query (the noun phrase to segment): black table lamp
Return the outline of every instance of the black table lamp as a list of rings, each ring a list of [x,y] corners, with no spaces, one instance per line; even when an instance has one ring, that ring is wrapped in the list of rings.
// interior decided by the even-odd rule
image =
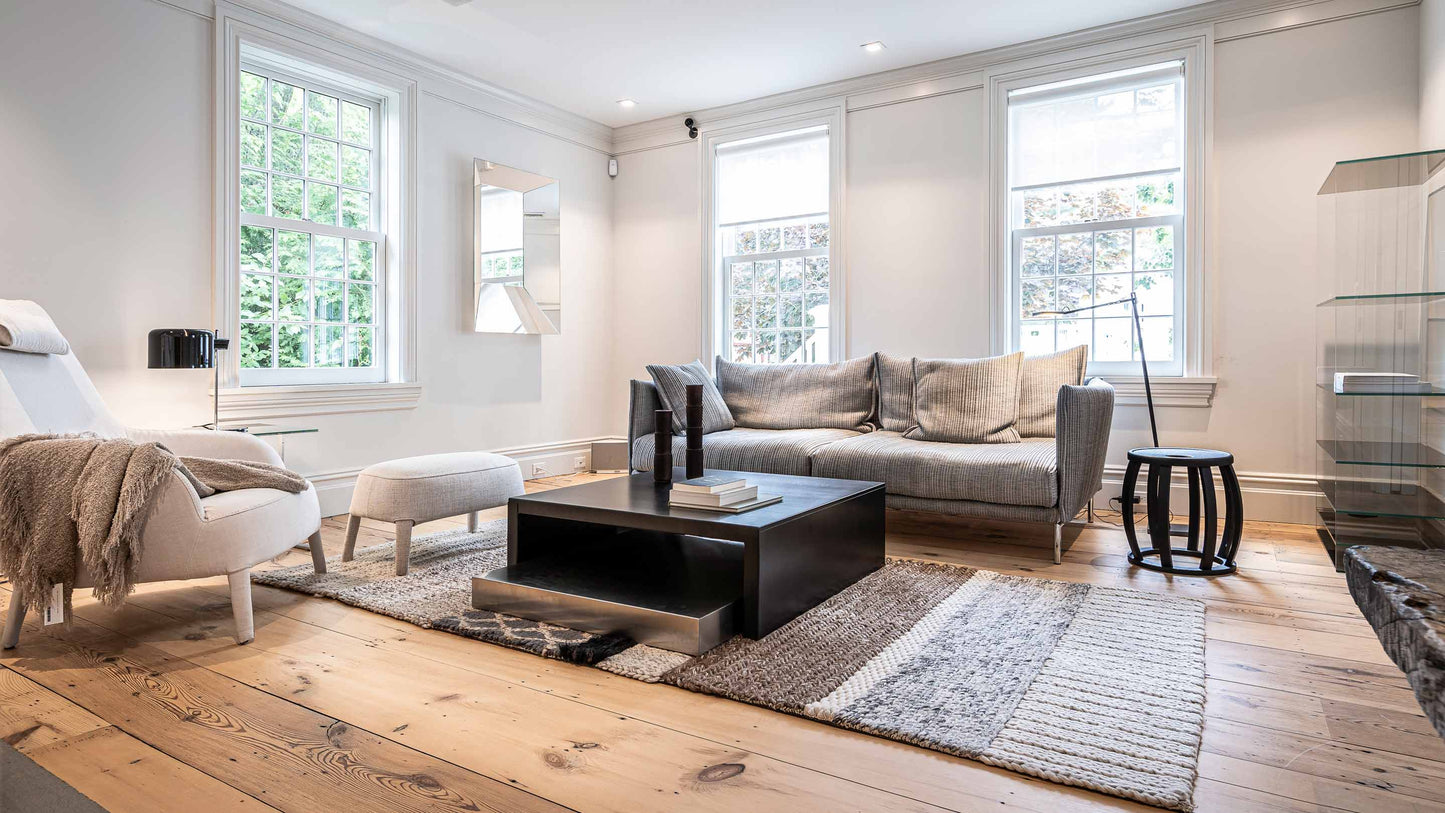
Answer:
[[[216,337],[210,330],[168,328],[151,330],[148,335],[148,369],[213,369],[215,387],[213,393],[213,423],[206,427],[219,431],[219,369],[215,351],[228,349],[230,340]]]
[[[1134,328],[1138,338],[1140,350],[1140,358],[1152,437],[1154,447],[1159,447],[1159,442],[1150,382],[1145,355],[1137,298],[1135,293],[1126,298],[1067,310],[1046,310],[1033,313],[1031,317],[1065,316],[1128,302],[1131,306]]]

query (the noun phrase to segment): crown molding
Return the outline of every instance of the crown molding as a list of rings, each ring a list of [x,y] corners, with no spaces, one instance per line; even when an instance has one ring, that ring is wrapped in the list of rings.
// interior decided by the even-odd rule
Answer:
[[[363,51],[385,63],[387,68],[418,81],[425,93],[595,151],[611,154],[613,130],[607,125],[491,83],[468,73],[448,67],[430,58],[347,27],[326,18],[277,0],[151,0],[180,11],[215,20],[219,5],[235,16],[255,15],[348,47]]]
[[[1203,25],[1225,26],[1228,40],[1420,4],[1420,0],[1215,0],[1204,4],[915,65],[807,87],[735,103],[671,115],[613,129],[613,148],[616,155],[688,142],[682,120],[691,116],[701,128],[735,117],[756,114],[833,97],[847,97],[850,110],[981,87],[970,74],[985,73],[1001,65],[1114,41]],[[911,86],[932,84],[935,88],[916,93]]]

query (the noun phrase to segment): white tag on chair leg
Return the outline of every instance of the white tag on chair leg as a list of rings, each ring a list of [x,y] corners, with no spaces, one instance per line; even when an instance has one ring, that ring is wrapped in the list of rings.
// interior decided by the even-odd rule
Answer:
[[[62,583],[55,583],[52,588],[50,599],[44,614],[44,625],[64,624],[64,588]]]

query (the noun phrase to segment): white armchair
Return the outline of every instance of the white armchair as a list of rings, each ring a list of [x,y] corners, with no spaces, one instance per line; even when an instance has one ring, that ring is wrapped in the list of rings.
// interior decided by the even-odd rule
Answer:
[[[316,572],[326,572],[321,542],[319,505],[313,488],[294,494],[272,489],[248,489],[219,493],[202,500],[185,477],[177,473],[163,488],[142,536],[143,554],[138,567],[137,583],[210,577],[225,574],[229,581],[237,644],[245,644],[254,638],[249,568],[281,554],[308,536]],[[281,459],[265,441],[243,433],[202,430],[126,430],[107,409],[73,353],[58,355],[18,352],[0,347],[0,438],[33,432],[92,432],[105,437],[128,437],[139,442],[159,441],[177,455],[248,460],[281,465]],[[0,646],[8,650],[16,645],[26,608],[13,590]],[[75,583],[77,588],[94,586],[83,565]]]

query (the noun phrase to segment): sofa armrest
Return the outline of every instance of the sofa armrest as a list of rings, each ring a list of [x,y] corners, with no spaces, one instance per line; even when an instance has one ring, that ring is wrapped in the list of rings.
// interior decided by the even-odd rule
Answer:
[[[148,429],[127,429],[127,437],[138,443],[159,442],[178,456],[250,461],[282,466],[283,462],[277,453],[269,444],[257,437],[243,432],[219,431],[199,429],[154,430]]]
[[[655,411],[662,408],[656,387],[651,381],[639,380],[630,380],[628,439],[629,467],[633,470],[637,470],[632,458],[636,439],[654,431],[656,424]]]
[[[1115,395],[1113,386],[1102,379],[1094,378],[1082,385],[1067,385],[1060,388],[1057,399],[1056,443],[1059,490],[1060,523],[1068,522],[1083,508],[1101,486],[1111,426]]]

